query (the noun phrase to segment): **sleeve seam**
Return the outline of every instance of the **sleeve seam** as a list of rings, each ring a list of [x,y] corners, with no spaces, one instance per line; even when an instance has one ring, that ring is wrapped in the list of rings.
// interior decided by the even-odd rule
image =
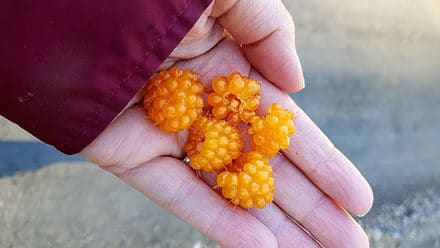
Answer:
[[[98,122],[97,118],[102,111],[104,106],[113,98],[118,95],[119,89],[125,85],[135,72],[143,63],[147,57],[151,55],[153,50],[158,46],[160,42],[170,31],[175,24],[178,23],[180,17],[182,16],[192,0],[186,0],[185,4],[178,14],[174,16],[174,17],[168,25],[166,31],[162,35],[158,37],[150,48],[147,48],[144,54],[139,61],[127,75],[127,76],[118,83],[114,84],[112,93],[96,108],[92,116],[85,122],[95,128],[96,128]],[[72,137],[76,137],[79,133],[84,132],[84,128],[86,128],[85,137],[89,135],[89,129],[82,124],[82,127],[78,127],[74,132],[73,136],[70,136],[64,146],[69,146],[72,141]]]

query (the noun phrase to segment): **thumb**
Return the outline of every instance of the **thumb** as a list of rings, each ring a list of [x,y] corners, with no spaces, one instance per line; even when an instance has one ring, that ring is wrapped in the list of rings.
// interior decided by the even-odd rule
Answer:
[[[295,46],[295,41],[294,24],[291,16],[279,0],[254,0],[252,1],[242,0],[215,1],[211,16],[219,19],[222,25],[232,36],[236,41],[242,44],[242,49],[244,53],[253,66],[267,79],[282,89],[290,91],[298,91],[304,88],[304,78],[302,70]]]

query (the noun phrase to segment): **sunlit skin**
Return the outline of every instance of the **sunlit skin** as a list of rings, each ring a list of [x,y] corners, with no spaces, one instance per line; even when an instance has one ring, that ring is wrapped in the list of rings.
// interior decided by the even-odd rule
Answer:
[[[226,75],[235,71],[261,82],[261,100],[257,114],[263,115],[274,101],[295,114],[295,134],[288,148],[271,159],[275,184],[274,201],[261,210],[236,208],[212,188],[216,183],[216,175],[203,173],[199,178],[190,167],[181,161],[184,156],[183,147],[187,137],[187,132],[172,134],[163,132],[145,119],[145,114],[140,102],[143,96],[139,93],[97,139],[82,151],[81,155],[113,174],[142,193],[163,208],[187,222],[224,247],[319,247],[317,240],[326,247],[369,247],[366,234],[347,212],[363,216],[372,206],[373,195],[369,185],[356,168],[328,139],[304,112],[284,91],[299,91],[304,87],[301,67],[295,51],[293,23],[290,16],[279,1],[271,0],[242,1],[232,0],[223,0],[214,2],[195,26],[160,69],[167,68],[174,64],[200,73],[202,82],[210,82],[219,75]],[[223,39],[225,28],[234,39]]]

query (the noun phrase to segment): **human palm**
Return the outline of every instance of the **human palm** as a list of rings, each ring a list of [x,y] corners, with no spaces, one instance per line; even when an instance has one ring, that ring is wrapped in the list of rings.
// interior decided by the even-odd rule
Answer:
[[[215,189],[215,176],[203,172],[201,178],[182,160],[184,156],[183,147],[188,134],[184,131],[176,134],[165,133],[150,123],[145,117],[145,111],[141,105],[142,91],[134,98],[126,108],[95,141],[82,151],[81,155],[117,176],[165,209],[192,225],[213,240],[226,247],[319,247],[319,243],[327,247],[368,247],[368,240],[363,230],[347,212],[362,215],[368,211],[372,203],[372,192],[367,182],[347,158],[335,147],[309,118],[283,90],[299,90],[302,86],[301,70],[295,54],[291,55],[285,53],[294,48],[279,46],[288,40],[280,27],[261,36],[263,32],[253,22],[255,29],[254,39],[249,38],[252,34],[240,36],[228,23],[234,18],[234,8],[243,8],[239,2],[228,7],[214,3],[164,64],[162,68],[175,64],[183,68],[198,71],[204,84],[208,84],[214,77],[236,71],[260,81],[262,87],[260,113],[267,109],[272,102],[276,102],[296,113],[295,124],[297,129],[289,147],[271,159],[276,187],[274,201],[261,210],[235,207],[222,197]],[[227,29],[234,39],[224,38],[223,27]],[[274,46],[279,48],[273,53]],[[247,26],[242,21],[240,26]]]

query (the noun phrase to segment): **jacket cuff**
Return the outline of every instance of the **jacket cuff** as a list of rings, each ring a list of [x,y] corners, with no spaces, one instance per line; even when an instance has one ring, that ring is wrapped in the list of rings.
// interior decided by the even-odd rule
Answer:
[[[114,0],[79,1],[69,0],[61,1],[45,0],[36,2],[21,0],[21,5],[8,4],[0,13],[8,21],[0,22],[0,33],[6,34],[7,39],[0,39],[0,53],[3,57],[0,62],[0,89],[0,113],[25,129],[41,140],[68,154],[78,153],[99,135],[134,96],[189,31],[212,0],[174,0],[170,1],[154,0],[147,1],[143,0],[126,1]],[[22,18],[28,15],[32,20]]]

